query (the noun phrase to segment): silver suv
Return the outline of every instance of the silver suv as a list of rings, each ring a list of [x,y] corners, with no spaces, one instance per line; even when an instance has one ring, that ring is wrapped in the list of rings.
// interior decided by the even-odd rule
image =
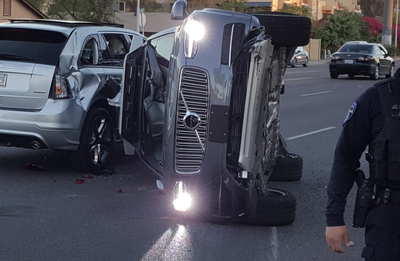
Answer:
[[[106,94],[111,92],[118,93],[119,89],[109,89],[110,84],[104,85],[110,78],[118,82],[122,79],[124,55],[128,53],[132,41],[144,41],[144,37],[134,31],[98,23],[49,20],[14,20],[9,23],[0,24],[0,145],[37,149],[46,148],[71,151],[75,166],[84,171],[96,171],[103,167],[117,135],[117,127],[118,111]]]

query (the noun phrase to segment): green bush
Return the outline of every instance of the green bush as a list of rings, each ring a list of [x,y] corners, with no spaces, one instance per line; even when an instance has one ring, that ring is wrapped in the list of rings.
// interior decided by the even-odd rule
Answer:
[[[400,55],[400,50],[394,46],[392,45],[384,45],[384,46],[387,50],[389,55],[392,56],[396,56]]]

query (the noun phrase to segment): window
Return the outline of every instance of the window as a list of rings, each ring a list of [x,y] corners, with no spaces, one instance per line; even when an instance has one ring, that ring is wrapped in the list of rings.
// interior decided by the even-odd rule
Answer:
[[[0,55],[7,56],[7,59],[28,62],[52,65],[56,65],[67,40],[66,36],[60,33],[48,31],[18,28],[0,28],[0,47],[1,45]]]
[[[162,56],[169,61],[173,46],[174,40],[174,34],[169,34],[156,39],[155,38],[156,42],[152,41],[150,44],[154,46],[158,54]]]
[[[123,40],[120,36],[109,35],[105,35],[106,40],[108,45],[108,47],[110,54],[111,58],[118,59],[124,59],[127,52],[126,47]]]
[[[4,0],[3,3],[3,15],[6,16],[11,16],[11,0]]]
[[[99,51],[97,41],[96,42],[95,38],[90,38],[86,43],[83,48],[82,53],[81,51],[81,56],[79,60],[79,64],[82,66],[89,65],[97,65],[99,61]]]

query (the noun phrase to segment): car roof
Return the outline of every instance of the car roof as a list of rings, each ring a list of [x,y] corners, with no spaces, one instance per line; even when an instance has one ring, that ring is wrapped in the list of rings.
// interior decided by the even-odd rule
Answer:
[[[7,23],[0,23],[0,28],[20,28],[29,29],[44,30],[51,31],[60,32],[66,35],[70,35],[73,31],[80,27],[91,27],[95,30],[111,29],[118,32],[134,32],[128,29],[122,29],[123,25],[115,24],[101,23],[82,21],[68,21],[64,20],[42,19],[12,19]]]

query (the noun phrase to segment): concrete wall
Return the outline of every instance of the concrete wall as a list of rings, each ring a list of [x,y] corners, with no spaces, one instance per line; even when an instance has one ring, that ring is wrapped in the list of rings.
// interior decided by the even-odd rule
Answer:
[[[310,39],[310,40],[309,44],[303,47],[308,53],[309,55],[309,59],[312,60],[320,60],[321,58],[321,39]]]

